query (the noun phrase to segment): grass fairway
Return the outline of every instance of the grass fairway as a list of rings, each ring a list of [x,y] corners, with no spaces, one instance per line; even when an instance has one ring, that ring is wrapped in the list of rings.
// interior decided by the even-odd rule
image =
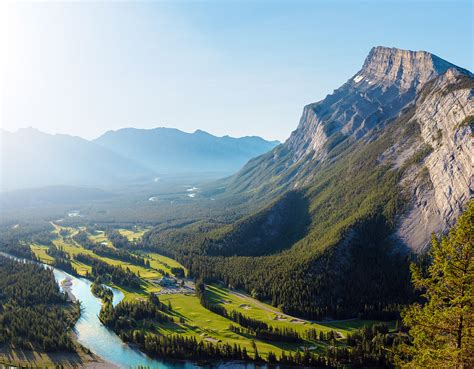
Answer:
[[[110,247],[114,247],[113,246],[111,242],[106,236],[104,231],[103,231],[97,230],[99,231],[95,231],[93,234],[89,233],[89,238],[92,242],[106,245]]]
[[[254,299],[247,295],[240,293],[235,293],[219,285],[206,285],[206,297],[215,304],[222,305],[228,311],[237,311],[248,317],[260,320],[274,327],[286,328],[290,328],[302,333],[310,329],[326,332],[333,330],[340,333],[343,338],[347,337],[347,334],[365,326],[370,326],[378,321],[354,319],[340,321],[320,322],[315,322],[292,317],[284,314],[277,308]],[[389,328],[393,328],[393,324],[389,324]]]
[[[175,267],[178,268],[183,268],[187,274],[187,271],[185,267],[175,260],[157,253],[142,252],[141,255],[146,257],[150,259],[150,264],[153,268],[162,269],[169,273],[171,273],[171,268]]]
[[[124,236],[130,241],[136,241],[141,239],[143,235],[143,234],[149,229],[145,228],[134,227],[134,230],[124,229],[118,229],[117,231]]]
[[[121,290],[124,294],[124,301],[130,302],[135,301],[142,301],[146,299],[151,293],[155,293],[160,291],[162,288],[153,284],[148,281],[142,279],[142,288],[139,290],[127,288],[121,286],[113,285],[110,286]]]
[[[203,307],[194,294],[166,294],[158,296],[163,303],[172,305],[173,323],[157,324],[152,329],[164,334],[177,334],[194,337],[197,339],[215,343],[219,342],[239,345],[246,348],[249,353],[253,354],[252,342],[254,338],[260,355],[266,357],[269,352],[273,352],[278,356],[284,351],[294,351],[306,348],[312,351],[319,351],[327,348],[327,343],[322,341],[305,341],[306,332],[311,329],[316,329],[318,333],[322,331],[327,332],[332,330],[338,333],[339,338],[336,344],[343,345],[348,333],[352,332],[366,325],[371,325],[378,322],[367,320],[352,320],[321,322],[315,322],[297,318],[284,314],[277,308],[252,298],[244,293],[230,290],[218,284],[206,285],[206,298],[214,304],[220,305],[225,308],[228,312],[237,311],[247,317],[259,320],[274,328],[290,328],[298,332],[304,341],[299,343],[274,342],[259,340],[246,333],[235,333],[230,329],[231,325],[238,326],[234,322]],[[141,256],[150,262],[150,268],[107,257],[102,257],[83,247],[72,239],[73,235],[77,233],[78,229],[61,227],[56,224],[54,232],[57,236],[53,241],[56,246],[73,256],[81,253],[86,254],[112,265],[128,268],[142,279],[142,288],[138,290],[125,288],[121,286],[111,285],[122,291],[125,296],[124,301],[136,302],[145,300],[150,294],[162,290],[152,281],[162,277],[160,270],[171,274],[171,268],[182,268],[186,270],[179,262],[159,254],[151,252],[140,252]],[[36,256],[43,262],[51,263],[54,259],[46,253],[48,247],[34,244],[31,247]],[[73,260],[72,262],[79,274],[84,275],[91,271],[91,267]],[[96,243],[109,242],[104,233],[100,231],[88,236]],[[141,237],[146,230],[133,231],[120,229],[120,233],[129,238]],[[389,324],[389,328],[393,328],[393,324]]]
[[[48,251],[48,246],[39,245],[35,244],[30,245],[32,251],[38,259],[42,262],[46,264],[51,264],[54,260],[54,258],[46,253],[47,249]]]
[[[80,245],[70,238],[65,238],[59,237],[52,241],[58,248],[62,248],[66,252],[73,256],[81,253],[86,254],[103,261],[111,265],[119,265],[124,268],[129,268],[132,272],[145,279],[152,279],[161,278],[162,276],[158,271],[151,268],[146,268],[142,266],[129,263],[124,261],[101,256],[96,254],[90,250],[84,248]],[[80,264],[76,262],[73,263],[84,266],[84,264]]]
[[[170,327],[164,326],[159,329],[164,333],[177,333],[192,336],[212,342],[226,342],[230,344],[238,344],[247,349],[247,351],[253,353],[251,338],[243,334],[237,334],[228,329],[231,324],[237,325],[229,320],[202,307],[197,297],[193,295],[175,295],[161,295],[160,300],[165,303],[171,302],[174,316],[184,318],[185,324],[175,324]],[[295,351],[302,345],[279,342],[267,342],[256,340],[257,348],[260,354],[267,355],[270,350],[278,355],[283,351]],[[310,348],[317,345],[313,343],[308,342],[303,345]],[[325,346],[320,344],[319,346]]]

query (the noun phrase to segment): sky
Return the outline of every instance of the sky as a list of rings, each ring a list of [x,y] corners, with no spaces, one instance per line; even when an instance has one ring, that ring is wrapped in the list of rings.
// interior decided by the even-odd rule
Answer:
[[[473,3],[450,1],[314,1],[101,1],[41,2],[5,1],[0,4],[0,122],[2,129],[11,131],[30,126],[49,133],[65,133],[92,139],[109,130],[130,127],[142,128],[171,127],[190,132],[201,129],[217,135],[245,136],[254,135],[284,141],[297,126],[304,105],[320,100],[354,75],[360,68],[371,47],[379,45],[415,50],[426,50],[469,70],[474,71]]]

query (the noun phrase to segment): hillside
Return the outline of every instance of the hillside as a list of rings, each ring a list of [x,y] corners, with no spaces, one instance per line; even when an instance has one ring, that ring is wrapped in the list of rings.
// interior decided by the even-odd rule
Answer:
[[[81,138],[64,135],[50,135],[31,128],[21,129],[14,133],[2,131],[0,135],[1,145],[1,173],[0,190],[11,190],[56,185],[70,185],[74,186],[89,185],[109,186],[127,182],[146,179],[151,181],[153,173],[136,163],[100,146]]]
[[[193,133],[188,133],[175,129],[166,128],[144,129],[127,128],[114,131],[110,131],[99,137],[94,142],[114,152],[137,162],[158,173],[164,174],[169,173],[219,172],[233,173],[242,167],[249,159],[262,154],[274,148],[280,142],[274,141],[267,141],[259,137],[249,137],[235,138],[227,136],[217,137],[206,132],[198,130]]]
[[[410,254],[424,249],[432,232],[444,231],[452,224],[466,205],[472,191],[472,112],[471,107],[474,85],[472,74],[429,53],[377,47],[371,51],[360,71],[344,85],[320,102],[306,106],[298,127],[287,141],[270,152],[252,160],[238,173],[219,185],[226,187],[221,197],[242,195],[255,201],[265,199],[267,205],[235,223],[201,232],[204,226],[190,225],[188,229],[162,232],[151,232],[147,237],[150,245],[179,258],[196,274],[212,280],[222,280],[231,286],[244,289],[263,299],[267,299],[287,312],[313,317],[389,314],[397,305],[410,299],[408,264]],[[288,195],[297,200],[288,201]]]
[[[451,69],[457,73],[472,77],[471,73],[425,51],[418,52],[382,47],[375,47],[370,52],[361,69],[343,85],[321,101],[305,106],[297,128],[283,145],[266,154],[252,160],[228,182],[226,187],[228,193],[236,193],[249,192],[263,194],[280,189],[286,190],[290,181],[294,187],[310,183],[315,174],[308,169],[327,159],[330,152],[335,150],[342,145],[350,145],[361,140],[369,141],[391,121],[400,116],[404,108],[413,104],[418,94],[427,82]],[[469,115],[465,101],[461,114]]]
[[[211,172],[229,174],[236,171],[251,158],[274,148],[279,143],[266,141],[259,137],[232,138],[227,136],[223,137],[216,137],[202,131],[189,134],[174,129],[162,128],[143,130],[128,128],[113,132],[108,132],[95,141],[90,141],[77,137],[62,134],[50,135],[31,128],[25,128],[13,133],[0,131],[0,155],[1,168],[0,191],[50,186],[80,186],[117,187],[137,183],[152,183],[153,179],[161,175],[172,175],[186,173],[200,173]]]

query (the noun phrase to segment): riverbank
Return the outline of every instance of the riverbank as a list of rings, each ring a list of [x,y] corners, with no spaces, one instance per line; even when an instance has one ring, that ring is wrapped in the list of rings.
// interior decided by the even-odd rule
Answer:
[[[72,281],[71,278],[67,277],[66,278],[62,280],[60,284],[64,292],[67,293],[69,302],[75,302],[77,301],[75,296],[74,295],[71,290],[72,285]]]
[[[118,369],[119,367],[111,363],[92,353],[88,353],[78,344],[76,352],[54,352],[50,353],[20,349],[7,346],[0,346],[0,364],[11,367],[31,367],[54,368],[60,366],[64,368],[74,368],[103,369],[107,368],[114,369]]]

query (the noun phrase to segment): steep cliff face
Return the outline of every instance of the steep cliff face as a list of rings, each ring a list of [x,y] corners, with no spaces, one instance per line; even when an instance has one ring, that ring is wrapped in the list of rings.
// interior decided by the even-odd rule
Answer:
[[[416,111],[412,119],[419,125],[419,139],[410,147],[404,150],[413,152],[420,147],[428,148],[427,154],[420,166],[406,176],[402,182],[407,189],[410,196],[411,209],[401,219],[397,234],[411,248],[418,251],[428,244],[432,233],[444,232],[453,225],[474,192],[473,171],[474,149],[472,131],[474,119],[474,79],[453,69],[449,69],[446,73],[432,81],[421,93],[416,103]]]
[[[467,71],[452,64],[426,51],[414,51],[383,47],[375,47],[370,52],[361,70],[353,79],[354,82],[366,87],[376,84],[385,88],[396,87],[401,94],[413,88],[420,89],[426,83],[438,75],[442,74],[450,68],[454,68],[467,74]]]
[[[252,160],[227,184],[227,188],[236,192],[243,190],[261,196],[271,193],[279,194],[289,189],[302,189],[313,186],[342,154],[349,161],[353,155],[351,150],[361,143],[376,142],[384,133],[392,135],[393,145],[381,156],[380,165],[389,164],[395,169],[410,166],[404,173],[400,184],[408,196],[407,211],[398,218],[396,236],[409,248],[418,251],[428,243],[432,232],[440,232],[451,226],[473,193],[472,169],[474,153],[472,139],[472,127],[469,123],[473,114],[473,74],[425,51],[411,51],[380,47],[376,47],[371,50],[362,67],[350,80],[323,100],[305,107],[298,127],[284,144],[266,155]],[[396,131],[389,133],[390,127],[401,119],[403,121]],[[411,126],[416,126],[415,132],[406,137],[402,135]]]
[[[472,136],[474,115],[472,111],[474,79],[471,73],[425,52],[415,52],[377,47],[372,50],[360,71],[344,85],[320,102],[305,107],[298,127],[286,143],[266,154],[251,160],[238,174],[223,183],[225,190],[220,196],[242,194],[255,204],[255,211],[239,222],[214,230],[185,246],[185,255],[191,255],[193,250],[206,251],[201,264],[190,257],[190,270],[257,293],[285,311],[317,319],[327,316],[349,317],[373,311],[383,314],[411,298],[410,275],[406,256],[410,250],[419,251],[428,243],[431,233],[445,230],[457,217],[472,194],[472,167],[474,155]]]
[[[452,68],[466,74],[470,73],[434,55],[424,51],[412,51],[381,47],[376,47],[371,50],[362,67],[349,81],[323,100],[305,107],[298,127],[285,144],[292,153],[293,163],[308,156],[313,160],[322,160],[333,146],[348,137],[359,139],[369,134],[374,127],[382,127],[391,119],[398,115],[403,107],[414,100],[416,94],[428,81]]]

